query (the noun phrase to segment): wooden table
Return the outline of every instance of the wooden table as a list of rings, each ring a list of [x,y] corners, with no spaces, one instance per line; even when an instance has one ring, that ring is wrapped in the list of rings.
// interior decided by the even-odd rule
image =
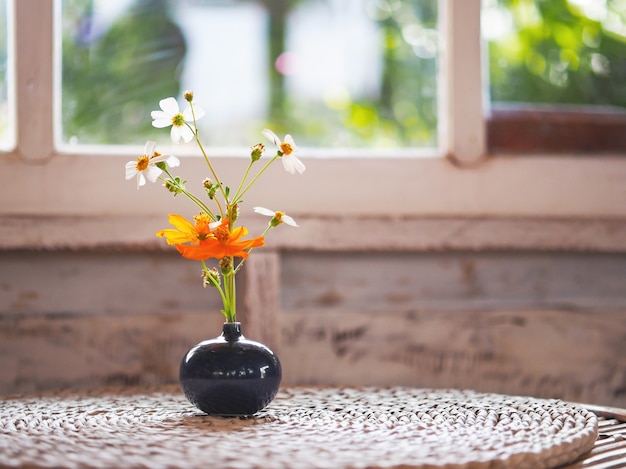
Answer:
[[[116,467],[183,468],[204,467],[227,468],[323,468],[412,467],[421,468],[544,467],[595,468],[626,467],[626,414],[623,410],[584,406],[560,401],[453,390],[429,390],[397,387],[389,388],[284,387],[269,407],[254,416],[245,418],[222,418],[203,415],[188,403],[176,385],[153,388],[113,388],[88,391],[66,391],[37,395],[8,397],[0,401],[0,467],[40,467],[101,468]]]

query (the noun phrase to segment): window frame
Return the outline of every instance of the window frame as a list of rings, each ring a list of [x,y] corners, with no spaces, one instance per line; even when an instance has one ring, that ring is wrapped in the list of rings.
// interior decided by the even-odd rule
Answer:
[[[7,87],[7,97],[9,97],[7,104],[7,111],[8,123],[7,133],[0,142],[0,152],[11,150],[15,145],[15,102],[11,97],[15,95],[14,88],[15,79],[14,64],[11,60],[7,59],[6,81]],[[14,50],[13,13],[13,5],[11,0],[7,0],[6,3],[6,27],[5,31],[6,35],[6,44],[7,52]]]
[[[623,153],[581,155],[544,153],[529,159],[526,154],[488,153],[486,91],[481,75],[482,47],[480,33],[480,0],[439,0],[442,37],[440,92],[440,158],[368,157],[311,158],[301,155],[308,167],[304,175],[287,175],[281,168],[267,173],[267,178],[248,196],[256,204],[283,210],[301,219],[328,220],[323,226],[332,234],[336,220],[346,219],[375,220],[372,226],[410,219],[435,218],[577,219],[626,219],[626,159]],[[184,212],[183,203],[151,184],[138,191],[132,181],[123,180],[124,162],[134,159],[142,147],[110,150],[84,148],[85,153],[62,152],[55,144],[55,124],[59,106],[54,97],[55,82],[60,78],[54,71],[54,36],[55,0],[14,0],[15,36],[16,144],[14,150],[0,152],[0,161],[6,173],[0,188],[0,247],[83,246],[106,244],[142,246],[155,242],[153,228],[163,228],[167,213]],[[221,156],[219,164],[226,181],[240,174],[242,158]],[[189,178],[206,172],[202,158],[184,157],[180,175]],[[383,232],[364,234],[372,246],[382,242]],[[69,225],[80,219],[81,232],[74,232]],[[30,220],[26,225],[15,224],[16,219]],[[103,219],[110,222],[103,231]]]

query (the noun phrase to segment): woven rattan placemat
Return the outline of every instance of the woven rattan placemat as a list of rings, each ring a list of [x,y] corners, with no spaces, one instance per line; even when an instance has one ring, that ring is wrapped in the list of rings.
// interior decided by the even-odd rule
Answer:
[[[425,468],[495,468],[500,467],[533,468],[554,467],[571,462],[592,448],[597,437],[597,417],[582,407],[560,401],[451,390],[430,390],[406,388],[283,388],[273,403],[254,417],[244,419],[211,417],[201,414],[188,403],[176,387],[157,390],[107,390],[4,399],[0,404],[0,466],[49,467],[247,468],[334,468],[414,467]]]

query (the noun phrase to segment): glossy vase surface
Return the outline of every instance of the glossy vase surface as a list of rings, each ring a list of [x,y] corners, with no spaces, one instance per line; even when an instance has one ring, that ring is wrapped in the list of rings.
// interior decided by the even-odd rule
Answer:
[[[214,415],[252,415],[267,406],[277,394],[282,376],[282,371],[279,359],[268,347],[258,342],[246,339],[242,334],[241,324],[237,322],[224,323],[222,334],[217,338],[203,341],[190,349],[184,357],[180,366],[179,380],[184,393],[189,401],[201,411]]]

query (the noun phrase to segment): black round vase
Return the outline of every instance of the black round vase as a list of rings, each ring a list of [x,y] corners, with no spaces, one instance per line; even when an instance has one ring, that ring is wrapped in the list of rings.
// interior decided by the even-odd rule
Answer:
[[[184,393],[189,401],[200,410],[208,414],[228,416],[241,415],[252,415],[267,406],[277,394],[282,376],[282,369],[277,356],[267,347],[261,343],[249,340],[242,335],[240,322],[228,322],[223,325],[223,333],[217,338],[203,341],[190,349],[184,357],[180,365],[179,380]]]

